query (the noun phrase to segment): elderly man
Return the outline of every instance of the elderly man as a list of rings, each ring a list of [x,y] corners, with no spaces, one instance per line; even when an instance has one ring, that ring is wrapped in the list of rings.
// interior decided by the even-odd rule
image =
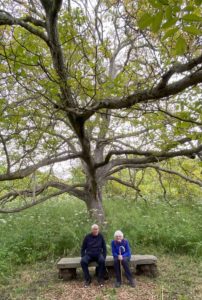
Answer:
[[[105,266],[105,261],[107,252],[106,248],[106,244],[102,234],[99,233],[99,227],[97,224],[93,224],[91,228],[91,233],[86,235],[83,241],[83,243],[81,249],[81,265],[84,275],[85,283],[85,287],[89,286],[91,282],[91,278],[89,272],[88,266],[90,262],[94,261],[98,263],[98,282],[100,286],[103,286],[103,281]]]

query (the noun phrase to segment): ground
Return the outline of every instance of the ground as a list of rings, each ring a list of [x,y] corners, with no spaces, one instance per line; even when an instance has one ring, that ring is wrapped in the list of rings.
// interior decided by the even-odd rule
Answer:
[[[92,284],[88,289],[83,287],[82,275],[80,271],[77,280],[66,282],[58,279],[55,262],[42,262],[20,267],[13,277],[6,283],[0,285],[0,300],[75,300],[79,299],[88,300],[145,300],[198,300],[202,299],[202,272],[199,264],[200,260],[185,256],[175,256],[163,255],[158,258],[159,277],[155,278],[149,278],[142,276],[137,276],[137,286],[135,289],[128,286],[126,280],[121,288],[117,289],[113,288],[114,279],[107,280],[103,289],[97,285],[95,278]]]

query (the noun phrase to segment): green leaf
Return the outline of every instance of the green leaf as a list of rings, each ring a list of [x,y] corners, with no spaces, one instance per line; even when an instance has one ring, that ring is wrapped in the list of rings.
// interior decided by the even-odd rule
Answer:
[[[195,7],[191,5],[186,6],[183,10],[186,11],[191,11],[195,10]]]
[[[21,75],[22,77],[26,77],[27,75],[26,71],[23,69],[22,68]]]
[[[165,11],[165,16],[168,21],[171,19],[172,19],[172,10],[170,6],[168,6]]]
[[[163,6],[158,2],[160,1],[152,0],[148,0],[149,3],[155,8],[160,8]]]
[[[197,28],[193,26],[186,26],[182,29],[185,29],[183,30],[189,33],[194,35],[198,35],[202,34],[202,31]]]
[[[37,64],[39,59],[38,56],[33,56],[32,59],[31,59],[33,64]]]
[[[173,7],[173,12],[176,13],[181,11],[181,7],[180,7],[176,5]]]
[[[171,19],[164,23],[162,26],[163,29],[166,29],[176,24],[176,23],[178,19],[179,18],[171,18]]]
[[[202,4],[202,0],[195,0],[196,5],[201,5]]]
[[[185,40],[181,35],[177,40],[175,50],[175,54],[178,55],[183,55],[185,53],[187,45]]]
[[[151,26],[151,30],[154,32],[156,32],[160,29],[163,17],[163,12],[162,11],[158,12],[154,17],[153,15]]]
[[[158,1],[164,5],[169,5],[169,2],[166,0],[160,0]]]
[[[194,21],[198,22],[201,22],[202,21],[202,17],[197,16],[199,15],[194,14],[190,14],[192,13],[185,15],[181,18],[185,21],[192,22],[196,22]]]
[[[152,21],[152,18],[150,14],[146,13],[143,15],[142,16],[138,22],[139,27],[140,29],[144,29],[150,25]]]
[[[163,37],[163,40],[165,40],[169,37],[173,36],[178,30],[178,27],[174,27],[176,28],[169,29],[165,34]]]

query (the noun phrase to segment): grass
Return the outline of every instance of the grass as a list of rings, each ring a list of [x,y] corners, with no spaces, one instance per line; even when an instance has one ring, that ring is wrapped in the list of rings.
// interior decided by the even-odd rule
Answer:
[[[188,254],[194,256],[202,256],[202,242],[201,240],[202,224],[200,220],[202,212],[202,206],[199,204],[182,204],[176,203],[171,206],[164,202],[140,203],[132,203],[129,201],[112,201],[108,204],[106,204],[107,218],[110,222],[107,236],[112,237],[115,228],[120,228],[125,233],[136,252],[141,253],[146,250],[155,249],[162,250],[163,253],[171,253]]]
[[[183,300],[194,299],[201,299],[202,295],[202,287],[201,283],[202,275],[201,260],[198,258],[194,258],[190,256],[184,255],[175,255],[171,256],[169,255],[165,255],[160,258],[160,266],[159,264],[160,275],[157,280],[159,289],[164,291],[165,296],[169,299],[179,299]]]
[[[81,270],[77,280],[65,283],[57,278],[57,271],[54,263],[50,261],[38,262],[31,265],[20,266],[14,276],[10,281],[9,285],[1,285],[0,290],[1,300],[55,300],[71,300],[77,299],[94,300],[102,300],[135,299],[142,300],[146,299],[153,300],[200,300],[202,295],[202,287],[201,282],[202,276],[198,258],[194,259],[189,256],[173,255],[175,256],[165,255],[160,255],[158,260],[159,276],[153,279],[142,276],[136,278],[138,283],[137,288],[133,290],[125,284],[121,289],[113,289],[113,283],[114,279],[109,280],[102,291],[97,286],[94,280],[91,288],[86,291],[83,287]]]
[[[58,284],[55,275],[55,267],[53,263],[58,257],[66,255],[70,256],[79,255],[81,243],[84,236],[89,230],[92,222],[89,218],[83,203],[78,200],[60,197],[57,202],[51,201],[18,214],[8,215],[0,215],[0,275],[1,293],[10,293],[6,299],[21,299],[42,299],[38,298],[21,297],[28,293],[37,295],[50,288],[48,284],[53,284],[54,290]],[[108,223],[103,230],[107,245],[110,254],[110,242],[116,229],[121,229],[129,240],[133,253],[145,254],[150,253],[158,256],[161,274],[155,282],[156,288],[155,294],[159,296],[165,294],[166,299],[177,299],[181,300],[192,299],[192,294],[197,295],[197,289],[202,289],[194,286],[201,277],[198,266],[202,252],[202,243],[201,239],[202,225],[200,221],[202,209],[201,205],[196,203],[188,204],[172,203],[172,206],[160,201],[148,203],[115,199],[117,200],[105,200],[104,204]],[[21,284],[14,285],[22,275],[29,273],[28,280],[20,279]],[[109,286],[109,294],[112,293],[109,299],[116,298]],[[25,283],[30,280],[31,286]],[[34,280],[35,276],[42,279]],[[41,269],[37,271],[39,265]],[[50,273],[52,277],[46,275]]]

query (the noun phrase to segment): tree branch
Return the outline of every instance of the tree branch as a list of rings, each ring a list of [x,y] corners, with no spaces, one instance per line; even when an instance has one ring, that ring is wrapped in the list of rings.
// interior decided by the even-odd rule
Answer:
[[[45,28],[46,25],[45,22],[34,18],[31,16],[27,16],[23,18],[20,19],[25,22],[32,23],[33,25]]]
[[[149,164],[143,164],[145,165],[139,164],[130,164],[123,166],[125,165],[120,166],[117,168],[108,173],[108,174],[106,178],[110,177],[111,175],[116,173],[122,170],[127,168],[138,169],[142,169],[151,168],[167,173],[175,175],[183,179],[188,182],[195,184],[201,187],[202,187],[202,181],[197,179],[194,179],[184,175],[177,171],[164,168],[157,165],[148,163]]]
[[[110,176],[106,178],[106,180],[110,180],[115,181],[123,185],[133,189],[139,192],[140,192],[140,189],[135,186],[136,185],[131,184],[128,182],[122,180],[118,178],[113,176]]]
[[[171,174],[175,175],[179,177],[180,177],[186,181],[191,182],[189,183],[193,183],[201,187],[202,187],[202,181],[197,179],[193,179],[178,172],[173,170],[171,170],[157,166],[158,165],[152,165],[153,164],[144,167],[148,168],[147,167],[153,168],[160,171]]]
[[[188,71],[192,69],[202,63],[202,55],[198,57],[193,59],[188,62],[184,64],[177,63],[172,67],[163,75],[161,80],[158,85],[157,88],[160,89],[164,88],[167,84],[170,78],[175,74],[180,74],[186,71]]]
[[[34,206],[41,203],[45,202],[45,201],[57,196],[58,196],[65,193],[69,193],[81,199],[82,200],[84,200],[83,195],[83,193],[81,198],[81,192],[83,191],[76,190],[75,192],[75,186],[69,186],[71,187],[67,187],[59,191],[46,196],[42,197],[39,199],[34,201],[30,201],[30,202],[25,204],[20,207],[11,208],[5,209],[0,209],[0,213],[14,213],[19,212]],[[15,198],[11,200],[14,200],[17,197],[13,196],[15,197]]]
[[[26,17],[25,20],[18,18],[16,18],[12,16],[7,12],[3,10],[0,10],[0,25],[18,25],[24,28],[30,32],[31,33],[39,37],[43,40],[48,44],[49,44],[48,37],[41,31],[40,31],[33,27],[28,24],[27,25]],[[35,23],[34,25],[36,25]],[[29,20],[29,17],[28,18]],[[32,19],[33,21],[33,18]]]
[[[6,156],[7,166],[7,173],[10,173],[10,169],[11,165],[10,159],[9,152],[7,148],[6,141],[4,138],[2,134],[0,134],[0,138],[3,145],[3,148]]]
[[[189,156],[196,153],[196,154],[202,151],[202,145],[199,145],[198,147],[190,149],[185,149],[177,151],[167,152],[148,151],[144,151],[136,149],[132,150],[119,150],[110,151],[103,162],[96,164],[96,168],[102,167],[108,163],[109,163],[110,159],[113,155],[135,155],[144,156],[146,157],[140,158],[119,159],[111,161],[112,166],[123,164],[142,164],[146,163],[157,162],[171,158],[181,156]]]
[[[171,117],[172,118],[185,122],[194,124],[200,126],[202,126],[202,122],[200,122],[190,119],[186,119],[176,115],[172,114],[172,113],[167,111],[160,108],[158,108],[158,112],[159,111]]]
[[[71,190],[76,190],[76,188],[81,187],[83,187],[84,189],[85,185],[83,184],[77,184],[70,186],[64,183],[60,182],[52,181],[50,181],[40,186],[36,186],[35,191],[35,196],[37,196],[39,195],[49,188],[52,187],[52,188],[56,188],[62,191],[63,190],[69,188],[73,189]],[[13,197],[23,196],[26,197],[33,197],[33,191],[31,190],[25,189],[27,190],[15,190],[8,193],[0,197],[0,204],[2,204],[2,202],[6,202],[6,199],[9,199],[8,200]],[[81,192],[80,189],[79,191]]]
[[[121,99],[120,98],[108,99],[104,100],[92,105],[89,109],[95,111],[99,110],[103,108],[114,109],[118,109],[127,108],[132,106],[138,103],[146,102],[150,100],[158,100],[167,97],[175,95],[181,92],[187,88],[198,84],[202,82],[202,71],[198,70],[193,73],[186,76],[185,77],[167,85],[160,85],[158,84],[153,88],[135,92],[133,94]],[[172,70],[172,75],[185,72],[196,66],[202,63],[202,54],[201,56],[193,60],[186,64],[181,64],[178,68],[176,67],[174,68],[175,72]]]
[[[12,173],[0,175],[0,181],[10,180],[21,179],[28,176],[41,167],[50,165],[54,163],[60,162],[81,157],[81,154],[71,154],[73,155],[68,155],[60,157],[52,158],[46,158],[42,160],[36,164],[32,165],[20,170],[18,170]]]
[[[52,14],[53,17],[56,17],[58,13],[59,12],[62,5],[62,0],[40,0],[40,1],[46,12],[46,14]]]

